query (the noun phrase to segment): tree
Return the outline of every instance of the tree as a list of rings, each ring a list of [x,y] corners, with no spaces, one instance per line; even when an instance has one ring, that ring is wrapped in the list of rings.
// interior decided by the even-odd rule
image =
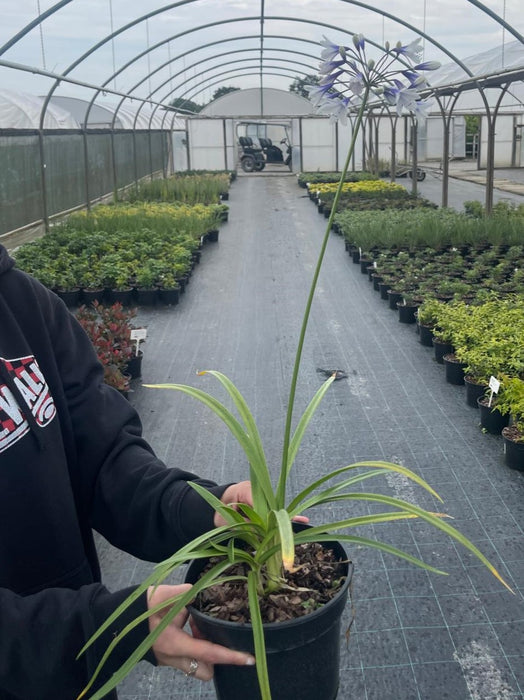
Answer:
[[[223,86],[219,88],[213,93],[212,100],[212,101],[217,99],[222,96],[229,93],[240,90],[241,89],[237,87],[227,86]]]
[[[302,77],[297,76],[289,87],[289,91],[296,94],[308,99],[308,93],[305,87],[307,85],[314,85],[319,83],[319,77],[316,75],[306,75]]]
[[[175,98],[170,102],[170,106],[174,107],[185,112],[192,112],[199,113],[205,105],[200,105],[190,100],[182,98]]]

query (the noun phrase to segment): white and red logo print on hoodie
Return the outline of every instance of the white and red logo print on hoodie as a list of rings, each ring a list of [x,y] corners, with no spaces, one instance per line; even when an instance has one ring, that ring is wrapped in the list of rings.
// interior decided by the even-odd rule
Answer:
[[[11,389],[0,381],[0,453],[20,439],[30,430],[25,411],[31,411],[37,425],[42,428],[49,424],[56,414],[56,408],[43,375],[34,356],[8,360],[0,358],[11,377],[18,390],[18,397],[23,399],[25,406],[20,406]]]

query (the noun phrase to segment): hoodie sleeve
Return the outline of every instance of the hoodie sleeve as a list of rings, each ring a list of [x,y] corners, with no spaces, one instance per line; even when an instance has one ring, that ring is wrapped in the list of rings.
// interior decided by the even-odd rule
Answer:
[[[2,630],[0,637],[0,697],[40,700],[74,699],[88,683],[110,641],[128,623],[146,610],[145,593],[77,660],[78,639],[88,639],[109,615],[131,592],[132,588],[110,594],[101,584],[94,584],[75,590],[51,588],[36,594],[22,597],[0,587],[0,626]],[[148,633],[148,623],[144,621],[122,639],[108,659],[92,689],[99,688],[119,668]]]
[[[72,433],[74,441],[72,448],[75,491],[82,496],[78,507],[83,510],[91,525],[116,546],[142,559],[157,561],[166,558],[182,545],[213,527],[213,511],[189,485],[188,481],[196,481],[220,497],[226,488],[175,467],[168,469],[142,437],[141,423],[136,412],[127,400],[103,382],[103,372],[88,337],[60,300],[56,299],[53,312],[53,336],[54,350],[67,407],[65,414],[71,429],[62,432]]]

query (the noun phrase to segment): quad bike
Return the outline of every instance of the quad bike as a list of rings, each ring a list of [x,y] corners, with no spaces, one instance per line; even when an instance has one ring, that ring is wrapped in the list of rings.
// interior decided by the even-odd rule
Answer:
[[[264,169],[266,162],[262,148],[255,148],[252,138],[243,136],[239,138],[239,142],[242,149],[242,153],[240,157],[240,162],[242,169],[246,172],[260,171]]]

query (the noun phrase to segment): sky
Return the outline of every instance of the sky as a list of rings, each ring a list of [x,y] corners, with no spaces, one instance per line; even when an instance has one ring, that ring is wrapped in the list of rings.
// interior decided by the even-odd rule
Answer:
[[[131,89],[156,101],[164,101],[171,96],[182,94],[199,102],[207,102],[218,86],[252,87],[260,84],[258,69],[260,24],[258,20],[262,0],[183,0],[120,34],[73,68],[75,61],[112,32],[137,18],[165,7],[167,3],[160,0],[72,0],[0,56],[1,60],[58,73],[65,72],[78,80],[123,92]],[[318,43],[324,33],[335,42],[349,43],[347,32],[362,33],[372,42],[382,45],[386,41],[407,43],[416,37],[414,29],[423,31],[460,59],[516,40],[513,36],[467,0],[370,0],[366,3],[353,0],[265,0],[265,86],[287,89],[295,76],[304,72],[315,73],[320,51]],[[0,0],[0,46],[4,45],[29,22],[56,4],[50,0]],[[51,79],[0,65],[0,89],[19,90],[44,95],[52,84]],[[523,0],[483,0],[485,6],[502,17],[520,33],[524,34]],[[434,59],[447,63],[452,59],[434,43],[425,39],[425,60]],[[87,98],[93,92],[73,85],[62,84],[56,93]],[[408,27],[396,22],[387,14],[402,18]],[[143,58],[131,60],[143,51]]]

